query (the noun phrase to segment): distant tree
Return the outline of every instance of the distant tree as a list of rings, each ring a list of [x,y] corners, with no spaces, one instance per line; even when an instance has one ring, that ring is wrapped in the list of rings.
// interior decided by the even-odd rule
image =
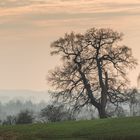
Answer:
[[[11,115],[8,115],[4,121],[1,123],[4,125],[12,125],[16,123],[16,117]]]
[[[17,115],[16,120],[16,124],[28,124],[32,123],[34,119],[33,114],[32,112],[28,110],[23,110],[25,111],[22,111]]]
[[[126,100],[127,98],[124,93],[128,83],[127,75],[128,69],[136,68],[137,62],[135,58],[133,57],[131,49],[124,45],[119,45],[118,42],[122,40],[122,33],[119,33],[110,29],[100,29],[92,28],[84,34],[77,34],[73,33],[67,34],[62,38],[60,38],[52,43],[51,46],[54,50],[50,53],[53,55],[60,55],[64,64],[60,67],[58,67],[53,71],[51,72],[48,80],[52,85],[59,92],[55,92],[52,96],[57,99],[66,102],[75,104],[75,109],[80,108],[88,104],[92,105],[98,110],[100,119],[107,117],[106,106],[107,102],[111,102],[113,104],[117,104]]]
[[[122,106],[124,105],[119,104],[121,105],[116,106],[118,107],[114,106],[107,106],[107,109],[106,109],[110,117],[124,117],[128,115],[128,114],[127,110]]]
[[[125,117],[127,114],[128,113],[124,111],[126,110],[122,109],[124,108],[120,106],[120,107],[117,108],[116,113],[115,113],[117,117]]]
[[[128,100],[130,111],[130,116],[136,116],[139,111],[139,102],[138,97],[139,93],[137,89],[135,88],[128,91],[128,96],[129,100]]]
[[[61,121],[64,120],[71,120],[72,118],[72,116],[69,111],[70,110],[66,110],[64,106],[65,105],[60,104],[62,105],[56,105],[53,104],[49,105],[43,109],[42,109],[40,114],[41,116],[44,120],[44,121],[55,122]]]
[[[8,117],[7,115],[7,119],[6,119],[8,124],[13,125],[11,124],[15,124],[16,120],[16,117],[14,116],[9,115]]]

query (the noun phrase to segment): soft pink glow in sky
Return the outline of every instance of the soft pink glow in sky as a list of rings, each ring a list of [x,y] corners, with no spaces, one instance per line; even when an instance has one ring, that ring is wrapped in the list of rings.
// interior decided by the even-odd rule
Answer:
[[[49,70],[57,65],[60,61],[55,57],[50,57],[50,43],[55,40],[61,36],[63,36],[65,32],[69,32],[73,31],[78,32],[83,32],[92,27],[108,27],[121,32],[125,34],[123,42],[126,45],[130,46],[133,50],[134,56],[140,60],[140,49],[139,45],[140,35],[140,0],[117,0],[119,1],[109,0],[104,1],[102,0],[0,0],[0,89],[24,89],[41,90],[45,90],[49,88],[46,81],[46,77]],[[136,86],[137,76],[140,71],[140,66],[138,66],[137,69],[130,73],[130,76],[133,86]]]

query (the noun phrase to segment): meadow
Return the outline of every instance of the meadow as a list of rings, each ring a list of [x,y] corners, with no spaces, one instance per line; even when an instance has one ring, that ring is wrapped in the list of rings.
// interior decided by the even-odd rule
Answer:
[[[22,125],[0,126],[0,140],[140,140],[140,117],[127,117],[129,118],[124,118],[104,119],[90,120],[78,121],[74,121],[62,122],[54,123],[38,124]]]

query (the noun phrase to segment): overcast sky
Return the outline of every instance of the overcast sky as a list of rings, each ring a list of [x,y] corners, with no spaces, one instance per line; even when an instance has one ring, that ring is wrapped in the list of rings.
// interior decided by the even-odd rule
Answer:
[[[140,0],[116,0],[118,1],[110,0],[45,0],[0,0],[0,89],[20,89],[41,90],[45,90],[50,89],[46,81],[46,77],[48,74],[48,70],[52,69],[55,66],[60,63],[56,57],[50,56],[50,43],[54,41],[58,38],[64,35],[65,32],[69,32],[73,31],[78,32],[84,32],[88,29],[92,27],[108,27],[123,33],[125,34],[123,42],[126,45],[132,48],[135,57],[140,60]],[[136,86],[136,80],[138,75],[140,71],[140,66],[134,71],[130,75],[133,86]]]

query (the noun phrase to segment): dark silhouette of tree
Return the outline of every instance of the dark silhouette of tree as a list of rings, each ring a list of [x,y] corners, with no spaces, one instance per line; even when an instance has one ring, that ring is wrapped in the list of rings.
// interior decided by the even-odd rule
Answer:
[[[34,118],[32,112],[28,110],[23,110],[25,111],[22,111],[17,115],[16,120],[16,124],[29,124],[33,122]]]
[[[46,123],[47,121],[52,122],[56,122],[66,120],[73,120],[74,118],[69,110],[64,107],[64,105],[60,104],[54,105],[56,104],[51,104],[42,109],[40,114],[43,119]]]
[[[106,111],[106,107],[107,101],[117,105],[119,101],[120,102],[126,101],[126,97],[124,93],[126,87],[129,82],[127,78],[127,70],[133,68],[137,65],[137,61],[132,55],[131,49],[124,45],[119,45],[118,42],[122,40],[122,33],[119,33],[110,29],[98,29],[92,28],[84,34],[79,34],[73,33],[67,34],[62,38],[60,38],[52,43],[51,46],[54,50],[50,53],[53,55],[60,55],[63,62],[63,64],[61,67],[57,67],[55,70],[50,73],[48,80],[57,90],[53,95],[56,99],[64,100],[62,102],[71,102],[76,106],[73,106],[77,109],[85,105],[90,104],[94,106],[98,110],[100,119],[107,117]]]
[[[61,121],[63,117],[64,114],[63,110],[63,106],[62,105],[57,107],[57,106],[52,105],[48,105],[48,106],[41,110],[41,117],[43,117],[46,121],[53,122]]]

